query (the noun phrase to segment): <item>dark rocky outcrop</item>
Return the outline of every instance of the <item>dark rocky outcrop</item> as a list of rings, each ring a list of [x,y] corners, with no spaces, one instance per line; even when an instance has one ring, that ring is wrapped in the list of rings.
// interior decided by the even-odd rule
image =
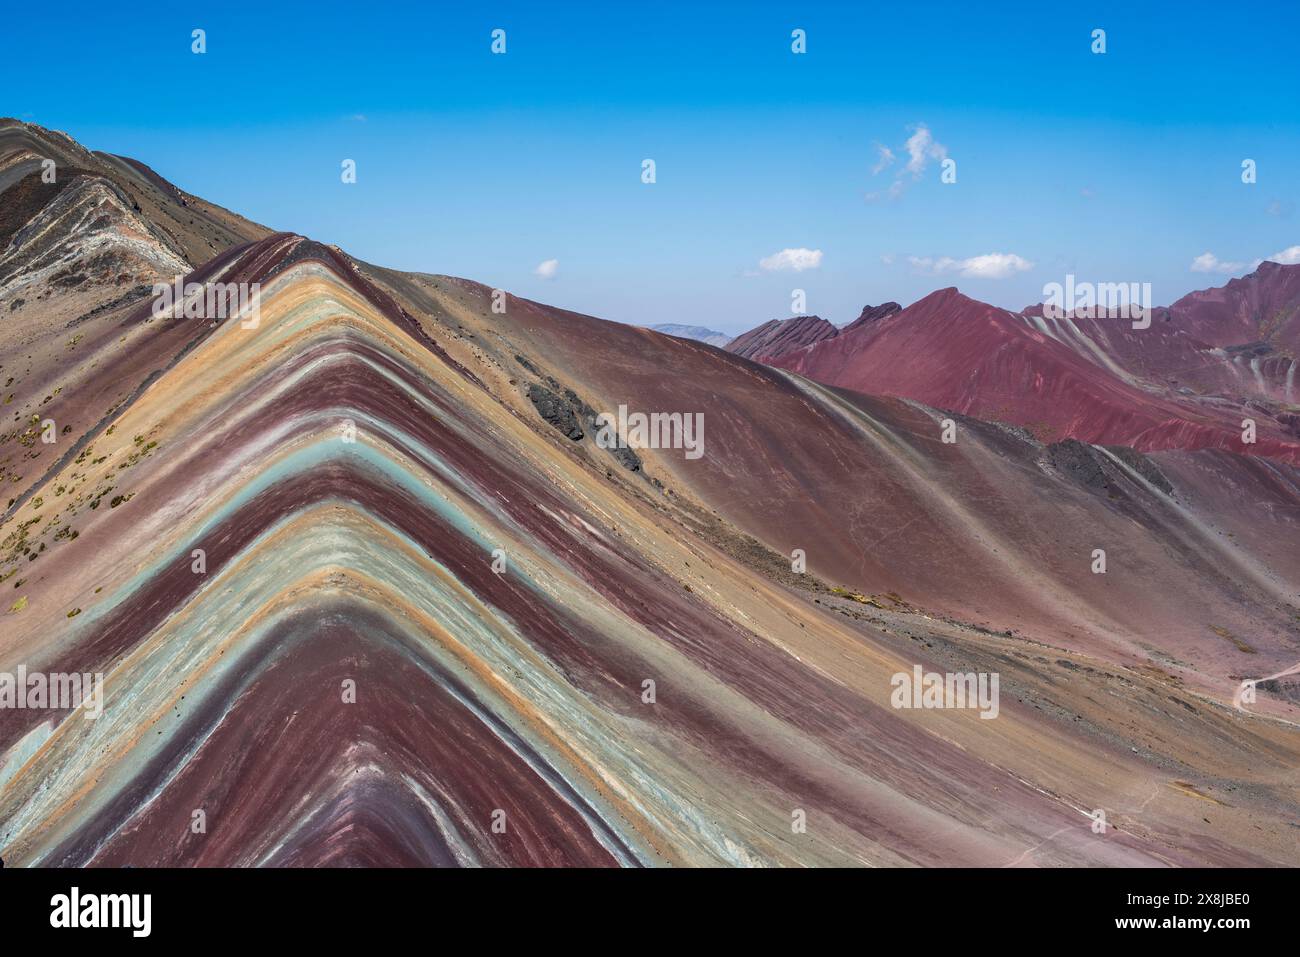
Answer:
[[[537,384],[530,384],[527,391],[528,397],[541,417],[552,426],[574,441],[581,441],[584,437],[584,433],[572,408],[560,396]]]
[[[599,432],[597,421],[598,413],[571,388],[563,388],[563,396],[539,384],[531,384],[527,391],[528,397],[542,418],[573,441],[581,441],[588,433],[596,436]],[[642,460],[630,447],[611,447],[604,450],[625,469],[634,472],[642,471]],[[552,377],[547,377],[548,384],[557,391],[562,386]],[[515,357],[526,367],[536,371],[534,367],[520,356]]]
[[[1151,459],[1144,454],[1128,446],[1106,446],[1107,450],[1141,475],[1154,486],[1168,495],[1173,494],[1174,488],[1170,481]]]
[[[1045,446],[1046,456],[1052,467],[1087,487],[1115,498],[1123,491],[1118,481],[1125,476],[1104,453],[1109,453],[1139,474],[1149,483],[1167,495],[1173,494],[1173,486],[1157,466],[1146,456],[1130,447],[1120,446],[1108,446],[1103,449],[1075,439],[1067,439]]]
[[[898,302],[890,301],[876,306],[868,305],[864,306],[858,318],[839,331],[841,335],[854,330],[860,327],[889,317],[901,311],[902,307]]]

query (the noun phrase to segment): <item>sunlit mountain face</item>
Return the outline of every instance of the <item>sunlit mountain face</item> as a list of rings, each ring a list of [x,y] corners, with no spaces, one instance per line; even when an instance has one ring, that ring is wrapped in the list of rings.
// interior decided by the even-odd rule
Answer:
[[[168,183],[143,162],[85,149],[68,136],[14,119],[0,121],[0,507],[0,855],[6,865],[164,865],[1297,865],[1300,662],[1300,266],[1264,261],[1241,277],[1134,316],[1084,309],[1008,311],[947,288],[831,321],[811,315],[764,322],[739,337],[678,324],[661,332],[563,310],[469,279],[388,269],[302,235],[268,229]]]

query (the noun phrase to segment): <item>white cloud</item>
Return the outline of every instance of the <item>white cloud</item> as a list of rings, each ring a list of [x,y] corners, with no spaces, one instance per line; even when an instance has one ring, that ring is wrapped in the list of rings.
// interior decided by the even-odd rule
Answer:
[[[1193,272],[1229,275],[1257,269],[1264,261],[1287,265],[1300,263],[1300,245],[1295,245],[1263,258],[1259,258],[1249,262],[1239,261],[1224,261],[1208,251],[1194,258],[1189,268]]]
[[[760,260],[759,265],[762,270],[768,272],[790,270],[799,272],[820,267],[823,255],[821,250],[812,250],[804,248],[787,248]]]
[[[1242,262],[1232,262],[1219,260],[1213,253],[1207,251],[1194,259],[1190,267],[1192,272],[1230,274],[1246,269],[1246,264]]]
[[[1027,271],[1033,268],[1032,263],[1015,254],[992,253],[965,259],[961,269],[961,275],[976,278],[1006,278],[1014,273]]]
[[[936,140],[928,126],[922,122],[908,128],[911,133],[902,148],[907,153],[907,160],[903,167],[895,170],[893,182],[887,189],[868,192],[864,197],[867,202],[877,202],[883,199],[896,200],[902,196],[910,182],[919,180],[931,160],[942,161],[948,157],[948,148]],[[879,156],[871,171],[874,177],[895,163],[896,154],[891,148],[878,143],[874,145]]]
[[[935,140],[929,128],[924,124],[918,124],[914,129],[913,135],[905,142],[909,158],[905,168],[916,180],[920,177],[930,159],[942,160],[947,157],[947,147]]]
[[[548,259],[539,264],[534,270],[534,274],[544,279],[549,280],[555,279],[558,271],[559,262],[558,259]]]
[[[1017,254],[991,253],[963,259],[955,259],[951,257],[908,257],[908,262],[916,271],[932,275],[938,275],[955,272],[966,278],[1004,279],[1018,272],[1028,271],[1035,265]]]
[[[881,144],[876,143],[875,148],[878,154],[878,161],[872,168],[872,174],[876,175],[892,164],[895,160],[895,155],[891,149]]]

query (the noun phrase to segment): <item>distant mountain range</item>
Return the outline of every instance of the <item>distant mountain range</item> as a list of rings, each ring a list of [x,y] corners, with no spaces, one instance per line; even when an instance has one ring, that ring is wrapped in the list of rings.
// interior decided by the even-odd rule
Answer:
[[[720,347],[726,346],[733,338],[724,333],[699,326],[672,324],[661,324],[649,327],[655,331],[670,335],[704,342],[708,344]]]
[[[1153,308],[1150,327],[1140,330],[1119,316],[1045,318],[1041,306],[1015,313],[968,298],[953,287],[937,291],[902,310],[894,303],[864,309],[863,315],[842,330],[813,315],[766,322],[728,343],[726,350],[827,383],[872,394],[897,396],[989,420],[1025,427],[1043,442],[1071,439],[1143,450],[1220,448],[1300,465],[1300,385],[1295,378],[1300,355],[1300,266],[1264,262],[1252,273],[1220,288],[1191,293],[1170,306]],[[1255,425],[1252,436],[1242,426],[1247,419]]]

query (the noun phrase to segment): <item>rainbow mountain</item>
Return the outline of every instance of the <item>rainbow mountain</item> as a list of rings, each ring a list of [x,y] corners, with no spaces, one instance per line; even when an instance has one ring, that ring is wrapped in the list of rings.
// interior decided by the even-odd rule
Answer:
[[[1067,439],[1046,444],[1025,428],[826,384],[700,343],[548,307],[460,278],[388,271],[296,234],[274,232],[173,187],[142,163],[84,149],[63,134],[0,120],[0,380],[3,385],[0,673],[103,675],[103,714],[53,701],[0,709],[0,856],[7,866],[823,866],[1296,865],[1300,474],[1289,462],[1217,448],[1132,449]],[[704,416],[704,454],[693,460],[674,448],[602,448],[597,422],[616,408]],[[997,719],[973,709],[898,707],[896,678],[917,673],[998,675]],[[155,286],[185,283],[255,289],[255,313],[190,317],[157,309]]]

